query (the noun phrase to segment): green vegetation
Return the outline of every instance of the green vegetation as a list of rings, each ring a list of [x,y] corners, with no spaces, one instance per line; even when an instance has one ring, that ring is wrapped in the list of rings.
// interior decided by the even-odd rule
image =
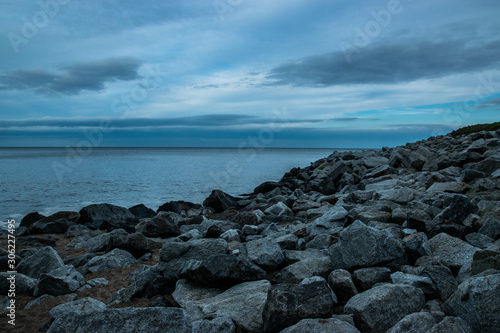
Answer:
[[[479,124],[465,127],[455,130],[449,134],[455,137],[456,137],[460,135],[466,135],[482,131],[491,131],[495,130],[500,129],[500,122],[494,122],[496,123],[483,124]]]

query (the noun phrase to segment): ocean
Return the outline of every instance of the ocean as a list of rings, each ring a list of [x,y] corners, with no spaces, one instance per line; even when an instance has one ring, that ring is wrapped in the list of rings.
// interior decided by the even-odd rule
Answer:
[[[97,203],[108,203],[128,208],[141,203],[155,210],[164,203],[173,200],[182,200],[200,203],[208,196],[213,189],[220,189],[232,195],[251,193],[256,186],[265,181],[279,181],[284,173],[295,167],[306,167],[312,162],[331,154],[334,149],[286,149],[274,148],[258,149],[218,148],[94,148],[87,151],[67,148],[0,148],[0,221],[6,223],[7,219],[15,219],[18,223],[25,214],[37,211],[45,216],[63,210],[78,211],[86,205]]]

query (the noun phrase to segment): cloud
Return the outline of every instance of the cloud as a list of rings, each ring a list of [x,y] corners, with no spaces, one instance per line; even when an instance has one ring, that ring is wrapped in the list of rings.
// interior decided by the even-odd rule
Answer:
[[[45,70],[31,69],[24,69],[18,70],[4,74],[0,74],[0,90],[32,90],[40,94],[54,95],[57,94],[72,95],[79,94],[82,90],[99,91],[103,89],[106,83],[116,81],[128,81],[137,79],[139,76],[137,72],[141,64],[138,59],[126,57],[120,57],[91,62],[62,66],[60,73],[52,73]]]
[[[432,41],[409,39],[388,44],[379,43],[370,45],[356,53],[352,53],[352,61],[348,62],[342,51],[307,57],[294,62],[281,65],[272,69],[267,76],[270,85],[317,86],[329,86],[351,84],[387,84],[412,81],[427,78],[435,78],[453,74],[484,70],[497,68],[500,63],[500,40],[472,44],[466,40]]]

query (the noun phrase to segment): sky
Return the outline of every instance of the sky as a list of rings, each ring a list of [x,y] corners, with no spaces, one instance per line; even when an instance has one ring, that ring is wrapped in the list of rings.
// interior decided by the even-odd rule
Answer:
[[[107,147],[111,146],[180,147],[270,147],[375,148],[398,145],[447,133],[462,126],[500,121],[500,0],[358,0],[193,0],[189,1],[75,0],[0,0],[0,147]]]

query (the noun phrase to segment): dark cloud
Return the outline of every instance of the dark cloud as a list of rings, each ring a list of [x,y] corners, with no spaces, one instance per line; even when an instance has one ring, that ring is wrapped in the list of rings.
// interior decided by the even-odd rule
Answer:
[[[99,61],[62,66],[61,71],[57,73],[53,73],[43,70],[18,70],[4,74],[0,74],[0,90],[32,90],[38,93],[50,95],[57,94],[62,94],[69,95],[78,94],[83,90],[98,91],[103,89],[106,83],[120,80],[123,81],[133,80],[139,78],[137,71],[141,64],[139,60],[133,58],[124,57],[120,58],[112,58]]]
[[[427,78],[440,77],[453,74],[496,68],[500,65],[500,40],[481,43],[471,43],[466,40],[431,41],[408,39],[389,44],[372,44],[362,49],[356,49],[360,52],[350,54],[352,61],[347,61],[345,54],[341,51],[307,57],[294,62],[279,66],[271,70],[267,76],[271,85],[320,86],[327,86],[349,84],[382,84],[404,82]]]
[[[496,107],[500,107],[500,97],[496,97],[494,98],[488,99],[482,102],[481,103],[480,108],[487,108]]]

